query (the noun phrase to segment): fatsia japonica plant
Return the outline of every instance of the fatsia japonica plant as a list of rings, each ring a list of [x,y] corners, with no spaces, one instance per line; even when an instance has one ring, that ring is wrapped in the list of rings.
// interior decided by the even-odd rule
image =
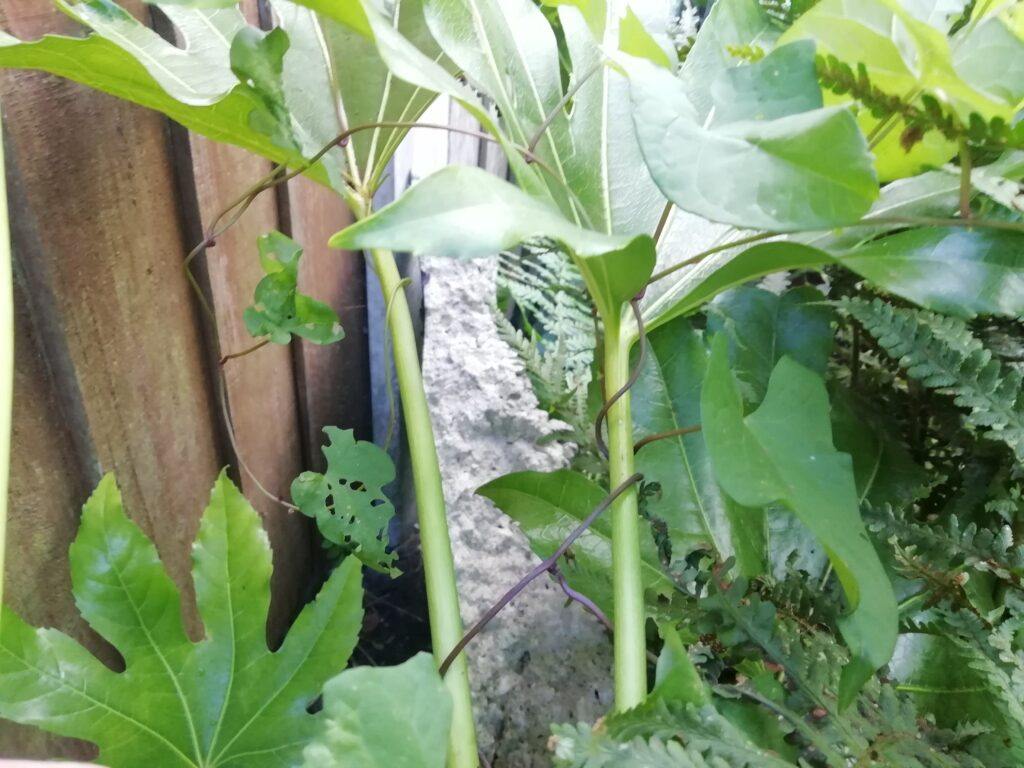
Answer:
[[[303,659],[309,670],[278,689],[271,681],[331,602],[332,584],[355,583],[358,561],[386,573],[395,569],[385,536],[391,507],[379,491],[394,475],[375,448],[331,429],[327,472],[297,477],[291,502],[355,557],[341,564],[277,653],[267,652],[252,592],[224,611],[232,590],[267,559],[253,516],[227,479],[219,480],[196,547],[196,585],[207,638],[195,645],[182,635],[173,592],[150,546],[122,515],[109,479],[89,503],[71,559],[82,614],[124,653],[127,671],[113,674],[63,637],[4,617],[0,715],[96,742],[114,767],[151,754],[160,764],[476,766],[478,759],[463,649],[531,579],[549,572],[613,630],[615,710],[598,726],[556,726],[553,759],[566,766],[1014,766],[1024,761],[1024,673],[1020,477],[1024,422],[1017,321],[1024,306],[1024,121],[1024,7],[1018,2],[716,0],[700,25],[690,3],[575,0],[268,0],[275,24],[269,32],[249,26],[233,1],[159,1],[180,40],[164,40],[111,0],[57,1],[92,33],[84,38],[0,39],[0,65],[43,69],[156,109],[194,131],[259,152],[280,165],[211,225],[206,245],[258,194],[301,172],[337,191],[358,219],[330,241],[334,247],[367,251],[384,291],[415,481],[434,654],[389,670],[342,670],[351,645]],[[509,290],[531,335],[515,337],[529,367],[560,343],[559,318],[543,317],[538,291],[569,292],[598,322],[572,326],[594,349],[594,377],[539,364],[530,372],[541,400],[569,421],[582,458],[574,469],[497,477],[479,490],[519,524],[542,561],[465,635],[461,623],[437,461],[410,316],[392,251],[466,258],[541,259],[560,284]],[[445,167],[376,212],[372,200],[398,143],[438,93],[463,106],[507,156],[511,182],[470,167]],[[301,247],[274,233],[259,243],[266,276],[244,321],[257,339],[330,343],[343,333],[331,310],[296,292]],[[358,614],[350,611],[330,642],[353,636]],[[139,675],[155,681],[142,696],[127,693]],[[121,579],[117,560],[146,573]],[[152,581],[162,600],[136,600]],[[305,711],[322,690],[322,712]],[[658,650],[651,687],[647,657]]]

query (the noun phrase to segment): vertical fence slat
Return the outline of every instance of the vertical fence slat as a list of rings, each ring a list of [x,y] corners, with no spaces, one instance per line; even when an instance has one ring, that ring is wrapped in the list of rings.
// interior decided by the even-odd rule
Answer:
[[[64,343],[59,351],[43,337],[24,336],[18,347],[19,394],[12,485],[9,599],[24,610],[28,620],[72,631],[95,650],[103,647],[85,633],[67,598],[67,581],[52,586],[62,594],[39,597],[49,584],[19,577],[28,562],[45,561],[55,580],[67,573],[66,546],[73,534],[86,491],[100,471],[116,472],[130,516],[153,538],[169,571],[182,590],[190,626],[196,629],[190,575],[190,544],[220,460],[211,426],[212,407],[194,308],[180,266],[183,247],[165,121],[157,115],[48,76],[5,71],[0,79],[13,179],[15,257],[32,277],[29,290],[52,293],[48,318],[29,317],[42,309],[21,292],[19,336],[39,319],[57,329]],[[81,33],[56,7],[33,0],[4,0],[0,5],[0,26],[16,35],[31,39],[47,32]],[[61,401],[47,414],[45,375],[68,372],[51,382],[50,396],[64,401],[75,390],[88,438],[56,447],[65,438],[53,420],[75,406]],[[0,726],[0,748],[5,754],[42,749],[49,756],[80,753],[55,739],[22,742],[11,725]],[[68,460],[66,453],[87,441],[95,455]],[[81,463],[93,465],[85,477],[72,477]]]
[[[323,463],[320,447],[323,443],[322,429],[325,425],[354,429],[358,439],[372,439],[368,354],[365,264],[362,254],[329,249],[326,244],[330,236],[351,222],[351,214],[337,195],[307,179],[299,178],[289,183],[290,233],[305,249],[300,275],[300,290],[318,300],[325,302],[337,311],[346,335],[340,343],[321,347],[302,341],[296,346],[297,384],[302,411],[307,460],[313,468],[322,469]]]
[[[270,344],[248,355],[228,361],[223,371],[238,453],[233,463],[243,462],[270,494],[288,499],[290,482],[302,469],[294,372],[289,348]],[[216,245],[205,252],[205,268],[216,320],[216,351],[218,357],[248,349],[256,341],[247,333],[242,318],[244,309],[252,303],[256,285],[264,275],[257,256],[257,237],[277,228],[277,206],[272,192],[259,196],[237,224],[217,239]],[[303,599],[306,583],[304,568],[309,561],[311,541],[306,518],[291,513],[259,491],[253,478],[239,466],[239,477],[246,496],[262,516],[274,551],[273,603],[270,627],[271,638],[279,638]],[[220,211],[270,170],[270,164],[241,150],[192,135],[190,143],[198,213],[203,231]]]

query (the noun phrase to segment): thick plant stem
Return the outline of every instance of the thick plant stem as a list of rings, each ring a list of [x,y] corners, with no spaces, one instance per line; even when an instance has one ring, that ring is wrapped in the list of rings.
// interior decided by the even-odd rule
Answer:
[[[372,250],[371,257],[384,294],[391,302],[389,321],[395,367],[411,459],[420,528],[420,538],[434,657],[439,664],[462,638],[463,630],[441,479],[432,426],[422,379],[416,339],[409,308],[393,254],[386,250]],[[478,757],[466,658],[465,654],[460,654],[448,669],[445,680],[453,701],[453,719],[449,745],[448,768],[478,768]]]
[[[641,574],[639,513],[637,490],[633,487],[622,495],[611,508],[614,597],[614,660],[615,706],[617,711],[624,711],[641,704],[647,694],[646,663],[645,613]],[[614,488],[635,473],[630,395],[627,390],[611,407],[607,416],[610,484]],[[605,383],[605,397],[609,398],[627,383],[629,376],[629,335],[623,333],[621,316],[605,318],[604,355]]]
[[[2,602],[10,453],[10,445],[13,416],[12,411],[14,364],[14,326],[12,260],[5,180],[2,135],[0,130],[0,602]]]

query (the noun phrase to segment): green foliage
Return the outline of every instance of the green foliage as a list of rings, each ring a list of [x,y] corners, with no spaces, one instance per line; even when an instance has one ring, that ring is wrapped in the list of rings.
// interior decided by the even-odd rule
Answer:
[[[728,494],[745,506],[756,507],[779,501],[792,510],[825,546],[846,594],[852,611],[838,622],[854,658],[845,670],[840,692],[841,704],[848,705],[866,679],[889,661],[895,643],[897,611],[893,590],[861,523],[850,457],[834,451],[828,415],[828,400],[822,380],[786,356],[777,364],[760,408],[745,417],[742,401],[727,364],[725,339],[719,338],[715,343],[701,397],[702,424],[717,476]]]
[[[703,111],[690,100],[685,83],[664,70],[639,60],[628,63],[638,139],[647,165],[663,194],[679,207],[709,219],[743,227],[782,231],[831,227],[852,223],[866,213],[879,193],[866,142],[849,111],[839,108],[823,108],[814,73],[813,51],[807,46],[786,46],[745,68],[723,70],[708,87],[714,101]],[[805,77],[777,77],[772,73],[802,68],[807,71]],[[701,163],[686,162],[690,154],[701,157]],[[714,174],[702,171],[713,166]]]
[[[395,468],[387,452],[370,442],[356,440],[353,431],[327,427],[323,430],[330,441],[322,449],[327,465],[326,473],[305,471],[292,482],[291,493],[294,502],[304,514],[315,519],[322,535],[328,540],[351,552],[365,564],[375,570],[396,576],[400,573],[395,566],[396,553],[387,551],[389,543],[389,524],[394,514],[394,508],[382,489],[395,479]]]
[[[674,559],[683,558],[696,549],[706,549],[721,561],[736,555],[741,572],[753,576],[764,571],[765,546],[764,516],[761,510],[744,508],[721,490],[715,476],[705,434],[701,431],[660,440],[643,447],[636,455],[636,466],[648,482],[657,484],[657,491],[645,504],[646,515],[664,524],[671,541]],[[648,338],[650,349],[649,361],[633,390],[633,418],[636,438],[699,425],[701,420],[699,396],[707,368],[707,354],[702,336],[686,319],[678,319],[652,332]]]
[[[562,542],[604,499],[607,491],[578,472],[560,470],[552,473],[520,472],[499,477],[479,488],[477,492],[491,501],[518,524],[531,543],[531,547],[542,559],[551,556]],[[562,570],[572,588],[588,596],[609,616],[615,615],[611,575],[612,551],[612,526],[609,518],[601,517],[577,541],[563,559]],[[673,592],[671,582],[662,571],[654,540],[648,534],[641,545],[643,583],[649,612],[656,615]]]
[[[728,340],[730,366],[747,403],[757,404],[764,398],[772,372],[780,360],[787,356],[823,377],[833,346],[833,312],[820,292],[808,286],[787,290],[780,295],[755,287],[741,287],[720,295],[706,307],[709,331],[723,334]]]
[[[258,516],[223,473],[216,483],[194,547],[193,580],[205,638],[194,644],[184,633],[179,592],[165,572],[153,545],[125,515],[113,476],[106,476],[83,509],[82,523],[70,553],[73,589],[79,610],[91,627],[119,651],[125,662],[125,672],[113,672],[67,636],[53,629],[34,629],[5,608],[0,651],[0,717],[98,744],[102,764],[115,768],[150,764],[162,766],[293,766],[316,729],[317,718],[306,712],[329,678],[343,669],[357,640],[362,616],[359,562],[349,559],[334,571],[316,599],[302,611],[276,653],[267,648],[266,620],[270,599],[271,551]]]
[[[317,344],[331,344],[344,338],[344,333],[337,315],[329,306],[297,292],[298,272],[302,249],[297,243],[279,232],[273,232],[258,239],[260,261],[267,276],[260,281],[255,290],[255,304],[245,310],[243,317],[247,330],[255,337],[268,337],[270,341],[280,344],[287,344],[294,334]]]
[[[1024,313],[1024,234],[992,230],[967,230],[960,228],[931,228],[909,230],[870,241],[838,255],[839,261],[885,291],[909,300],[926,309],[971,319],[979,314],[1017,317]]]
[[[398,200],[367,218],[352,225],[334,236],[330,245],[337,248],[367,248],[382,247],[422,254],[439,253],[458,258],[471,258],[491,255],[531,239],[546,238],[559,243],[577,258],[594,300],[603,315],[609,316],[641,290],[654,265],[654,247],[650,237],[605,234],[574,225],[549,206],[479,168],[450,166],[439,171],[414,185]]]
[[[1024,459],[1024,401],[1021,396],[1021,372],[1014,368],[1006,369],[973,335],[962,321],[925,311],[897,308],[878,299],[870,301],[855,298],[844,302],[843,306],[878,342],[881,347],[913,378],[928,387],[952,396],[956,404],[967,411],[964,417],[964,426],[980,431],[986,438],[1003,442],[1012,449],[1019,460]]]
[[[314,740],[305,748],[303,768],[340,768],[351,765],[367,768],[444,768],[448,734],[451,721],[451,698],[438,673],[434,660],[429,654],[421,653],[399,666],[390,668],[364,667],[347,670],[324,685],[324,708]]]

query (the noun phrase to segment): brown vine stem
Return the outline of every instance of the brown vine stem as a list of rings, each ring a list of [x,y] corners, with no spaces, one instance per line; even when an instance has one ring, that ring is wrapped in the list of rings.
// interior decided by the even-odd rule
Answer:
[[[269,338],[266,338],[241,351],[227,354],[220,358],[219,364],[223,366],[229,361],[243,357],[262,348],[271,342]]]
[[[292,511],[300,511],[299,507],[272,493],[264,486],[254,472],[245,461],[239,449],[227,399],[227,383],[223,367],[221,367],[218,379],[218,395],[229,443],[241,469],[249,476],[258,490],[269,499]]]
[[[646,436],[638,441],[634,445],[634,454],[638,452],[644,447],[654,442],[679,436],[700,432],[702,428],[701,425],[693,425]]]
[[[681,269],[695,264],[714,254],[737,247],[761,241],[778,235],[777,233],[766,232],[753,235],[718,245],[701,252],[690,258],[673,265],[653,275],[648,281],[649,285],[668,276]]]
[[[666,230],[674,204],[670,201],[665,205],[653,235],[653,239],[656,245],[660,243],[661,238]]]
[[[595,419],[595,440],[599,451],[605,459],[609,458],[609,453],[607,445],[602,434],[603,424],[612,406],[632,388],[640,377],[646,359],[647,347],[645,328],[639,306],[639,297],[629,301],[637,323],[637,329],[638,342],[640,351],[636,364],[632,370],[626,383],[609,398],[604,402]]]
[[[186,275],[204,310],[211,319],[216,319],[213,310],[191,270],[191,264],[200,253],[216,244],[216,240],[235,224],[260,194],[287,182],[308,171],[325,157],[335,146],[345,146],[351,136],[363,131],[381,128],[424,128],[462,134],[499,144],[496,138],[485,132],[443,124],[406,121],[378,121],[349,128],[337,135],[310,158],[290,171],[282,164],[275,166],[271,172],[251,186],[216,215],[205,233],[202,241],[191,250],[184,260]],[[557,180],[558,176],[551,167],[529,149],[512,145],[513,149],[523,154],[524,158],[536,165]]]
[[[464,635],[439,666],[440,675],[444,676],[452,663],[462,652],[471,641],[484,630],[489,622],[531,583],[540,576],[550,571],[575,542],[624,492],[643,479],[643,474],[635,473],[610,492],[601,502],[559,546],[553,554],[535,567],[500,598]]]

